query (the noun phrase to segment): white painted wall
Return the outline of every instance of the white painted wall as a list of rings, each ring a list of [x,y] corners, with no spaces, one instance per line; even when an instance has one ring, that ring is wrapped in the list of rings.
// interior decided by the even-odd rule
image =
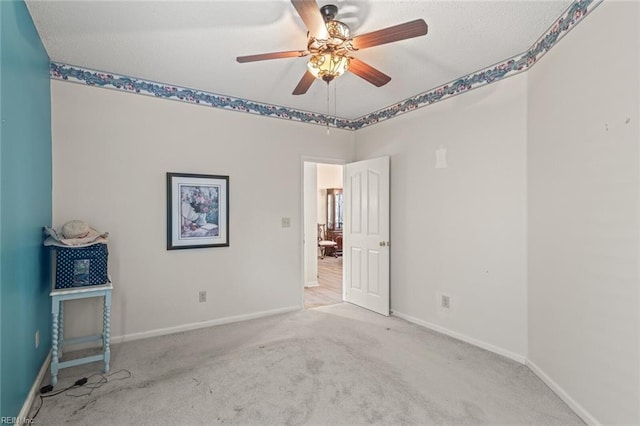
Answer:
[[[391,155],[392,309],[401,316],[517,359],[524,360],[580,414],[592,423],[640,424],[640,292],[638,288],[640,242],[639,73],[639,4],[607,1],[526,73],[354,133],[333,130],[327,138],[324,128],[246,115],[53,81],[54,225],[79,217],[111,233],[110,269],[115,281],[113,335],[119,336],[300,306],[301,248],[301,156],[334,157],[346,160]],[[166,252],[165,247],[165,173],[169,171],[229,174],[231,178],[231,248]],[[71,303],[67,310],[67,333],[71,337],[99,327],[98,304]],[[449,168],[435,169],[435,150],[441,146],[447,149]],[[439,308],[440,293],[451,295],[451,310]],[[208,290],[209,302],[197,304],[197,291]],[[292,217],[291,229],[280,229],[280,217]]]
[[[318,184],[319,188],[342,188],[343,184],[343,166],[335,164],[318,164]]]
[[[318,164],[311,162],[304,162],[304,233],[305,237],[304,254],[304,271],[305,277],[304,286],[318,286],[318,264],[317,260],[318,254],[317,229],[317,209],[318,199],[317,195],[318,191],[317,187],[318,177]]]
[[[358,160],[387,155],[391,156],[391,306],[395,314],[454,335],[522,361],[526,353],[527,340],[526,265],[526,75],[519,75],[385,122],[361,130],[356,133],[356,156]],[[447,150],[448,169],[435,169],[436,149],[442,146]],[[450,294],[451,308],[447,312],[440,307],[439,293]]]
[[[529,71],[528,129],[529,235],[529,358],[533,366],[550,380],[553,387],[573,400],[573,407],[592,423],[613,424],[640,424],[639,253],[639,111],[640,8],[637,2],[613,2],[605,1]]]
[[[110,232],[110,270],[115,286],[112,313],[112,336],[119,336],[283,309],[295,309],[301,307],[303,270],[302,247],[302,156],[328,157],[352,160],[354,149],[354,132],[333,130],[329,136],[323,127],[238,113],[52,80],[53,175],[54,225],[59,226],[68,219],[78,218],[86,220],[99,229]],[[230,175],[230,247],[166,251],[166,172],[183,172]],[[98,304],[69,303],[66,315],[68,337],[97,329],[100,319]],[[199,290],[208,291],[208,302],[198,303]],[[291,228],[281,228],[281,217],[291,217]]]

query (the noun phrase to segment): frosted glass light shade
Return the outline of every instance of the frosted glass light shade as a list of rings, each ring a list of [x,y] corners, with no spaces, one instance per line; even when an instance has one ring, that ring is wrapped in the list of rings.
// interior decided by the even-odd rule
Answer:
[[[348,69],[349,63],[349,59],[347,56],[328,53],[323,54],[317,54],[311,56],[307,65],[310,72],[317,78],[324,81],[329,82],[343,74]]]

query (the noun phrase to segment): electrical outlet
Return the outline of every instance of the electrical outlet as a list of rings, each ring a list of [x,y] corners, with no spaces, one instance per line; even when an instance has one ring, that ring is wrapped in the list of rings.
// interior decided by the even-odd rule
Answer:
[[[442,294],[441,297],[441,306],[446,309],[449,309],[450,307],[450,296],[448,295]]]
[[[38,329],[35,333],[35,348],[38,349],[40,341],[40,333]]]
[[[281,220],[281,224],[282,228],[287,228],[291,227],[291,218],[287,217],[283,217]]]
[[[199,294],[199,302],[206,302],[207,298],[207,292],[205,291],[200,291]]]

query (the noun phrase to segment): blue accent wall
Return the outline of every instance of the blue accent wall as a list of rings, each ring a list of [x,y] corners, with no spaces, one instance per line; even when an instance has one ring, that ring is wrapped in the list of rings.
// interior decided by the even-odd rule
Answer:
[[[51,110],[50,91],[49,60],[24,1],[0,1],[0,257],[0,416],[17,416],[49,351],[51,339],[50,322],[49,280],[50,274],[48,253],[42,246],[42,227],[51,224],[52,200]],[[40,347],[35,349],[35,332],[40,331]]]

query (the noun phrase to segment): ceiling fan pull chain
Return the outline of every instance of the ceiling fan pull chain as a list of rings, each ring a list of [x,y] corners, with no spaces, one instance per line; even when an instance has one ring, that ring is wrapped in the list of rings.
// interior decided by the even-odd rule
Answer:
[[[334,111],[333,118],[334,126],[337,127],[337,82],[334,81]]]
[[[329,81],[326,82],[327,86],[327,95],[326,99],[327,105],[327,114],[326,118],[327,134],[328,136],[330,133],[330,125],[329,127],[330,119],[330,101],[329,96],[330,92],[329,87]]]

